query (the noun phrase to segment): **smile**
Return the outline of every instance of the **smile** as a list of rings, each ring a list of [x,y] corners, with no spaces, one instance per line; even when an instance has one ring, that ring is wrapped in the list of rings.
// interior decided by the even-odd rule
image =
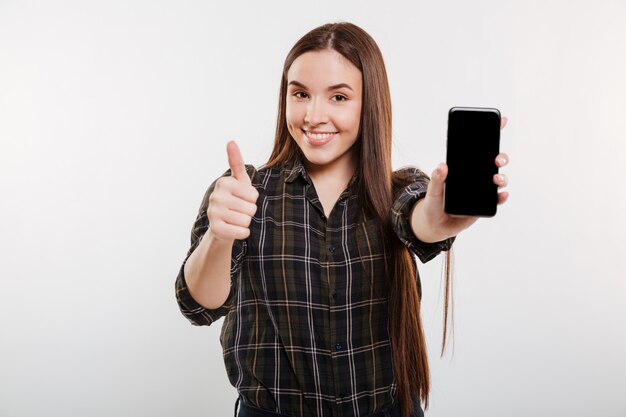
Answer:
[[[320,146],[325,144],[329,142],[334,136],[338,132],[317,132],[303,131],[309,143],[314,146]]]

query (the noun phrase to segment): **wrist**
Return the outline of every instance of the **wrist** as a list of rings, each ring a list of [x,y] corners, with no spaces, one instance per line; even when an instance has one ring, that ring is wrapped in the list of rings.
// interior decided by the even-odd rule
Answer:
[[[426,206],[424,199],[420,199],[414,205],[410,213],[411,226],[414,234],[417,239],[425,243],[432,243],[442,241],[450,237],[451,237],[442,232],[443,228],[434,226],[431,218],[430,220],[426,210]]]

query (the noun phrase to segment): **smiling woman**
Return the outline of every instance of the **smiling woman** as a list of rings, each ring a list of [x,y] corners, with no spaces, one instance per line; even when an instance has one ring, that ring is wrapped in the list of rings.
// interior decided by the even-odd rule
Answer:
[[[391,167],[391,101],[383,57],[374,40],[360,28],[347,22],[317,27],[297,42],[288,55],[283,68],[274,148],[266,165],[258,169],[246,166],[235,142],[226,146],[231,170],[208,187],[192,233],[192,247],[176,281],[178,302],[184,315],[196,325],[208,325],[225,315],[221,338],[228,377],[240,394],[240,417],[277,416],[423,416],[421,403],[428,404],[430,380],[425,341],[420,314],[420,282],[414,255],[424,263],[450,248],[456,234],[476,219],[452,219],[443,212],[442,192],[446,164],[432,180],[415,167],[394,172]]]

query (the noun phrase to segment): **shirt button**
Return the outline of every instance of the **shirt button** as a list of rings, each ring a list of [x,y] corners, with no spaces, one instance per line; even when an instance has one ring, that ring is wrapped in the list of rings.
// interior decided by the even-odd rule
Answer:
[[[343,399],[345,396],[345,395],[342,391],[340,394],[339,392],[339,397]]]
[[[338,292],[334,292],[333,294],[332,292],[332,297],[333,299],[337,299],[338,294],[336,293]]]
[[[339,351],[343,349],[343,345],[341,343],[337,343],[335,346],[335,348],[338,352]]]
[[[328,249],[330,253],[334,253],[336,249],[335,246],[330,246]]]

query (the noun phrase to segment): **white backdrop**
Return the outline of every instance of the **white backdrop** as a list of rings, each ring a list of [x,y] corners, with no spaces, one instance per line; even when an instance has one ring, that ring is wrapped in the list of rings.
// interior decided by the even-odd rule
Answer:
[[[292,44],[311,28],[330,21],[347,20],[363,26],[378,42],[386,59],[392,89],[396,167],[413,163],[430,173],[444,157],[447,110],[454,105],[497,106],[510,120],[502,139],[502,149],[510,154],[510,200],[494,219],[482,220],[456,240],[456,334],[454,351],[439,359],[442,311],[440,287],[441,257],[422,267],[424,311],[434,381],[429,416],[626,416],[626,275],[624,265],[626,143],[626,1],[421,1],[401,3],[375,1],[263,2],[140,1],[0,1],[0,417],[49,416],[230,416],[236,394],[226,378],[218,339],[221,321],[208,328],[194,328],[179,314],[174,295],[174,280],[189,244],[189,232],[206,186],[226,169],[225,143],[236,138],[248,163],[262,164],[271,150],[282,61]]]

